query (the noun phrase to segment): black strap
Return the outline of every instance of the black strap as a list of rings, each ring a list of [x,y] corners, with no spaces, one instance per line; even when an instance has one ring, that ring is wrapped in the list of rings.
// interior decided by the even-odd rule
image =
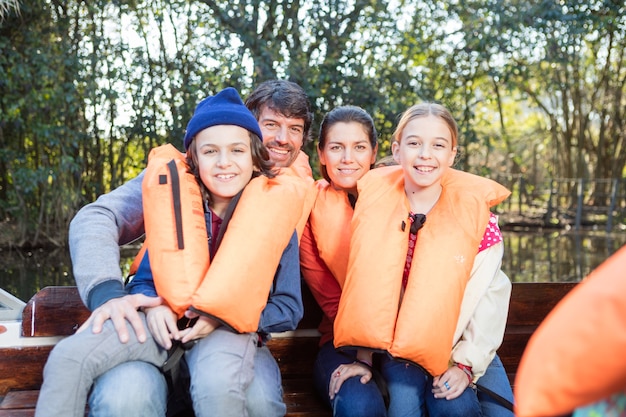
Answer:
[[[514,406],[512,402],[503,397],[491,390],[483,386],[478,384],[474,384],[477,390],[489,396],[500,405],[511,411],[514,411]]]
[[[171,187],[172,191],[173,208],[174,212],[176,232],[178,245],[178,249],[184,249],[184,240],[182,224],[181,194],[180,188],[180,180],[177,169],[175,160],[171,160],[167,165],[172,181]]]

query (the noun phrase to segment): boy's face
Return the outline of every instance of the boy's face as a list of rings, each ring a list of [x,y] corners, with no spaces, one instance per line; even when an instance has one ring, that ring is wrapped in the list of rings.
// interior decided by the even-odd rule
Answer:
[[[254,167],[251,150],[250,133],[242,127],[231,125],[216,125],[203,130],[196,135],[194,143],[196,150],[198,167],[201,180],[210,192],[213,202],[217,207],[212,207],[216,212],[220,211],[219,205],[228,204],[233,197],[246,186],[251,179]]]
[[[304,119],[298,118],[289,118],[273,110],[266,106],[262,106],[258,119],[259,125],[263,134],[263,142],[269,152],[270,158],[276,167],[290,167],[295,160],[302,146],[304,138],[304,129],[305,123]]]

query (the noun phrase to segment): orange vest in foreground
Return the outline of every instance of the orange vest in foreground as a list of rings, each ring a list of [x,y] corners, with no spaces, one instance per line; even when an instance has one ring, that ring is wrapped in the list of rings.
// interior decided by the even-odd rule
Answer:
[[[626,362],[624,355],[626,348],[626,246],[622,248],[597,268],[558,303],[532,336],[521,359],[515,382],[516,415],[522,417],[543,417],[569,414],[577,408],[605,399],[617,392],[623,392],[626,386]]]
[[[439,375],[447,369],[453,344],[453,337],[466,284],[469,278],[475,256],[489,220],[490,208],[508,197],[509,191],[494,181],[450,168],[442,180],[442,193],[437,203],[429,213],[422,229],[418,233],[408,283],[401,306],[400,299],[403,273],[407,255],[410,224],[408,216],[410,210],[404,189],[404,174],[400,166],[373,169],[359,181],[359,196],[353,218],[348,271],[334,328],[336,347],[355,346],[387,351],[394,357],[408,360],[420,365],[432,375]]]
[[[151,150],[142,189],[147,246],[157,292],[180,317],[191,306],[208,314],[240,332],[256,332],[261,313],[266,303],[279,262],[302,214],[303,203],[308,191],[298,178],[280,175],[272,179],[262,176],[253,178],[245,188],[230,220],[218,250],[209,266],[207,235],[199,186],[193,176],[188,171],[184,156],[171,145],[165,145]]]

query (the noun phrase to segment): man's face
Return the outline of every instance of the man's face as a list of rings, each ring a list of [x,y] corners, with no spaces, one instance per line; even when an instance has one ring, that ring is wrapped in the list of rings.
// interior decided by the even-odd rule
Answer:
[[[266,106],[263,106],[259,115],[258,120],[263,136],[263,142],[269,152],[270,158],[276,167],[289,167],[296,159],[303,144],[305,123],[304,119],[298,118],[289,118],[273,110]]]

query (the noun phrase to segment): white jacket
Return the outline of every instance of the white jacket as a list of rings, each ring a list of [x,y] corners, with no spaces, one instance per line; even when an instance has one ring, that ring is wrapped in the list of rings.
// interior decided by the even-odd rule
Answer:
[[[474,262],[469,281],[466,287],[455,332],[451,361],[471,366],[475,382],[482,376],[493,359],[502,342],[506,325],[512,285],[508,277],[501,269],[501,263],[504,250],[503,243],[501,242],[478,253]]]

